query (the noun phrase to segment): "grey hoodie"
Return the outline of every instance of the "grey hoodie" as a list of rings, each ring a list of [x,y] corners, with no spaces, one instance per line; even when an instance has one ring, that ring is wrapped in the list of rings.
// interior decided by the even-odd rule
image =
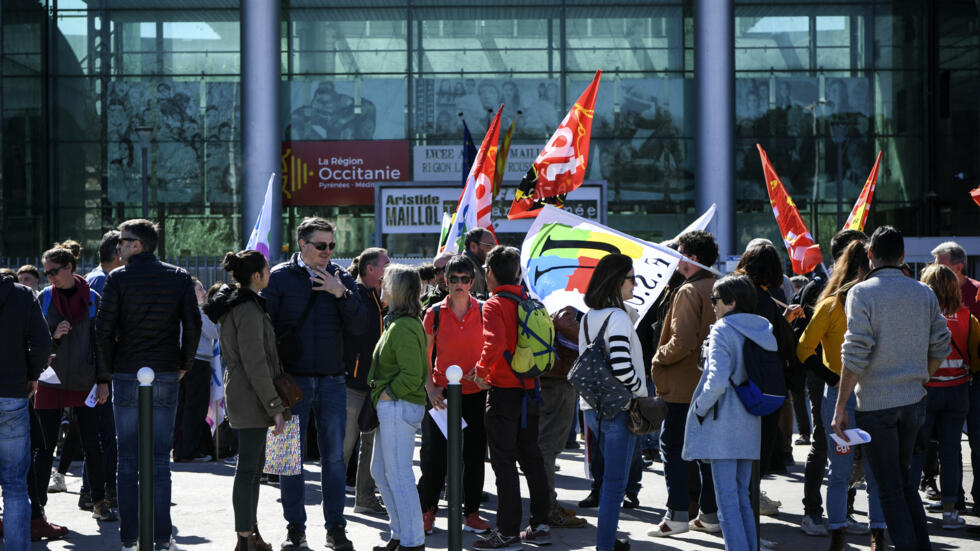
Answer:
[[[776,352],[777,346],[770,322],[759,315],[742,313],[729,313],[712,325],[707,341],[707,360],[688,412],[682,456],[685,460],[706,459],[759,459],[761,435],[761,417],[750,414],[744,407],[732,386],[743,383],[748,377],[743,359],[743,345],[747,337],[764,349]]]

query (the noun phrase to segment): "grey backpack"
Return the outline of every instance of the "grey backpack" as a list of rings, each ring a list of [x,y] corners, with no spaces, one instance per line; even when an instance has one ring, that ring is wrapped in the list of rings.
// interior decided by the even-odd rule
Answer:
[[[595,338],[590,341],[587,347],[574,363],[567,376],[568,380],[580,395],[600,416],[610,419],[627,408],[632,398],[632,393],[613,375],[604,338],[607,325],[612,313],[605,320]],[[586,339],[589,335],[588,324],[588,315],[583,318]]]

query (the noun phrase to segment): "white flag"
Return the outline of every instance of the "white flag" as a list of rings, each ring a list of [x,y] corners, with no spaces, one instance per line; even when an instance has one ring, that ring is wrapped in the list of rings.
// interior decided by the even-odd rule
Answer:
[[[268,260],[270,256],[270,251],[269,236],[271,228],[273,213],[273,200],[274,186],[276,174],[272,173],[269,179],[267,189],[261,210],[245,247],[245,249],[260,251]]]

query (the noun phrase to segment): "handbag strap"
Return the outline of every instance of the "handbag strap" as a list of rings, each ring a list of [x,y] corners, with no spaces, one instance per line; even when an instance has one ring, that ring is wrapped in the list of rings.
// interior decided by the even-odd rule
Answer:
[[[600,328],[595,338],[589,338],[588,319],[588,315],[585,315],[583,318],[584,327],[587,339],[590,345],[600,338],[604,336],[608,323],[614,312],[608,315],[605,319]]]
[[[298,330],[303,324],[311,311],[313,305],[318,295],[316,290],[311,291],[311,296],[306,305],[301,315],[296,324]]]

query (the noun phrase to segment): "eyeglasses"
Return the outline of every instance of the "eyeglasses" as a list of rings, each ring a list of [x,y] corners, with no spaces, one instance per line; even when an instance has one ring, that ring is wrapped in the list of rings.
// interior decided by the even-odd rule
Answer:
[[[481,241],[478,243],[482,246],[492,247],[496,246],[496,243],[494,242],[485,242]]]
[[[52,277],[58,274],[61,270],[65,268],[65,265],[64,265],[45,271],[42,273],[47,277]]]
[[[440,273],[444,273],[445,269],[445,266],[441,266],[443,267],[436,267],[435,269],[435,273],[439,274]]]
[[[713,306],[718,301],[724,300],[721,297],[717,295],[712,295],[710,298]]]
[[[122,242],[139,241],[139,239],[137,238],[122,237],[118,240],[122,243]]]
[[[336,242],[306,242],[311,245],[316,249],[322,251],[329,249],[330,251],[334,250],[336,246]]]
[[[628,280],[635,285],[636,281],[636,276],[634,275],[627,275],[626,277],[625,275],[625,280]]]
[[[461,284],[469,284],[473,279],[469,276],[457,276],[453,275],[448,277],[449,284],[463,283]]]

